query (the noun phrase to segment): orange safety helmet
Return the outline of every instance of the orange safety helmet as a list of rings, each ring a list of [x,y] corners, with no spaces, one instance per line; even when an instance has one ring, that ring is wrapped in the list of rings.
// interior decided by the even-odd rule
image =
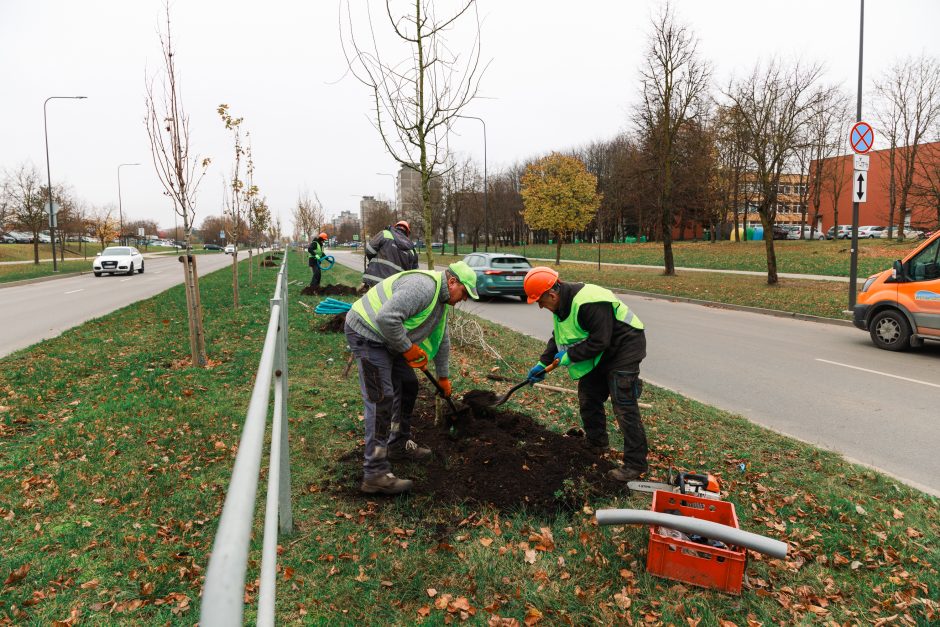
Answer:
[[[531,304],[537,301],[542,295],[556,284],[559,276],[557,271],[545,266],[537,266],[529,270],[523,279],[524,290],[527,295],[527,302]]]
[[[329,237],[327,233],[325,232],[320,232],[317,238],[325,240],[329,239]]]
[[[397,227],[401,227],[405,229],[406,235],[410,235],[410,226],[408,222],[404,220],[402,220],[397,222],[394,226]]]

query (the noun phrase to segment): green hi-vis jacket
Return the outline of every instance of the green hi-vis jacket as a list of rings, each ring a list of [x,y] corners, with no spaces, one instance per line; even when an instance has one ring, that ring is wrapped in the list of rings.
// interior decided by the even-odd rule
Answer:
[[[315,239],[307,249],[309,256],[317,261],[318,261],[325,256],[323,249],[322,244],[319,239]]]
[[[627,324],[639,330],[643,330],[644,326],[638,317],[630,311],[628,306],[621,301],[609,290],[596,285],[586,284],[573,298],[570,312],[564,322],[554,315],[554,340],[560,350],[566,350],[570,347],[588,338],[589,333],[582,329],[578,321],[578,315],[580,307],[585,304],[601,302],[609,302],[613,307],[616,320]],[[563,365],[568,365],[571,378],[576,380],[584,376],[596,367],[603,355],[601,352],[595,358]]]
[[[435,296],[427,306],[417,314],[405,320],[403,324],[407,332],[416,328],[424,322],[439,303],[442,286],[442,279],[443,273],[439,272],[422,270],[413,270],[399,273],[385,279],[371,288],[367,293],[352,305],[352,310],[356,312],[377,334],[382,335],[376,320],[381,309],[392,296],[394,282],[405,275],[414,274],[423,274],[435,280]],[[434,358],[438,351],[445,332],[448,308],[446,306],[439,322],[428,337],[417,343],[428,356],[429,360]]]

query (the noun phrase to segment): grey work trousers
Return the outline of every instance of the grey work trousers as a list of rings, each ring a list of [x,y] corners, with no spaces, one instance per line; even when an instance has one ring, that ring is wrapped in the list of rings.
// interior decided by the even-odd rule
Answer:
[[[349,346],[357,361],[361,393],[363,398],[365,431],[364,476],[370,479],[391,472],[391,466],[387,454],[388,447],[400,441],[403,445],[411,436],[411,419],[418,393],[418,381],[413,369],[400,354],[394,354],[382,343],[369,340],[346,326],[345,332]]]

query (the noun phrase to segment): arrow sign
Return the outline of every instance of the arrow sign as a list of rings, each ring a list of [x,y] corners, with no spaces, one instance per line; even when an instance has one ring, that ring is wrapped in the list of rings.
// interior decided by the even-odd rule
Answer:
[[[867,172],[858,170],[853,171],[854,192],[853,201],[860,203],[866,202],[867,198]]]

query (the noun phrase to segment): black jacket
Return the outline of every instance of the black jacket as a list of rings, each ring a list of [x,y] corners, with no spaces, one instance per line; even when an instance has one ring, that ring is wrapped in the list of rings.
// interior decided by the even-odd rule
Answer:
[[[392,227],[384,230],[373,237],[366,245],[365,249],[366,257],[369,262],[363,277],[363,281],[367,286],[372,286],[397,273],[418,268],[418,254],[412,241],[398,227]]]
[[[645,337],[644,332],[616,319],[611,304],[606,302],[584,304],[579,308],[578,322],[582,329],[588,332],[588,338],[568,349],[568,357],[573,362],[593,359],[603,351],[603,356],[597,367],[602,368],[620,367],[630,363],[637,363],[645,357]],[[584,287],[584,283],[570,283],[562,282],[560,286],[561,299],[559,309],[553,314],[561,320],[565,320],[571,313],[573,297]],[[545,351],[540,357],[540,361],[545,364],[550,364],[558,350],[553,333],[547,343]]]

